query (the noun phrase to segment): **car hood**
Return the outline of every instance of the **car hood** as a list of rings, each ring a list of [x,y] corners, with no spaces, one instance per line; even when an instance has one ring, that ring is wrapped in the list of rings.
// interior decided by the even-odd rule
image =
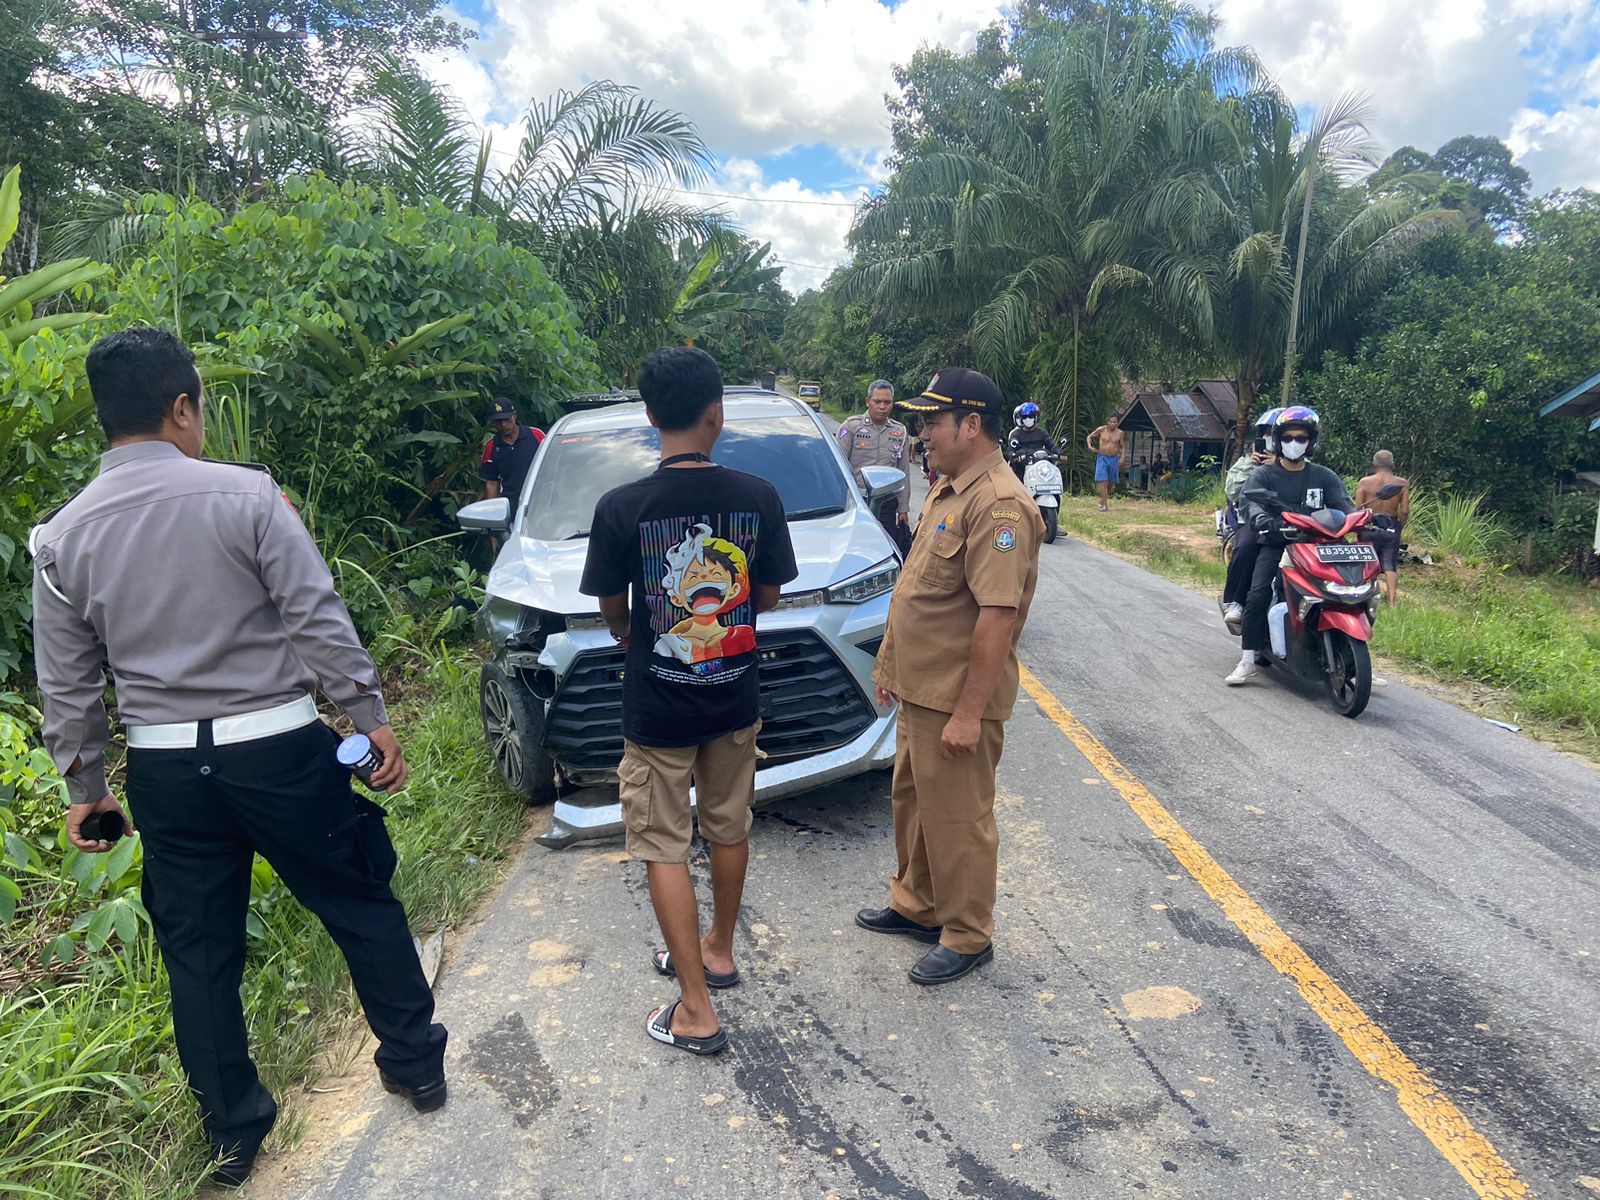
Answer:
[[[595,598],[581,594],[579,585],[589,545],[588,538],[551,542],[520,536],[508,539],[487,578],[486,589],[491,596],[542,611],[567,615],[594,613],[599,609]],[[789,526],[799,577],[782,587],[785,595],[819,589],[847,579],[894,555],[894,549],[881,525],[863,509],[855,508],[836,516],[791,522]]]

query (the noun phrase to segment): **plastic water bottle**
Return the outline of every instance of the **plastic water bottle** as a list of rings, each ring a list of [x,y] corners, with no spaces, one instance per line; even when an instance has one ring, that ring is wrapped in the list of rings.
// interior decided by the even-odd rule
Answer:
[[[1287,626],[1288,606],[1286,602],[1279,601],[1270,608],[1268,613],[1270,638],[1274,656],[1286,660],[1288,651],[1287,642]]]

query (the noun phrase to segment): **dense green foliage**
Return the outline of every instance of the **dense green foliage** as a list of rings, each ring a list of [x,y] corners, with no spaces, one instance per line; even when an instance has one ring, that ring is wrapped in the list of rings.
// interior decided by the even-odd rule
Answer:
[[[1577,423],[1540,419],[1539,406],[1600,367],[1600,278],[1586,254],[1600,239],[1600,197],[1583,195],[1539,205],[1527,216],[1527,236],[1514,246],[1458,237],[1421,259],[1366,315],[1367,331],[1350,357],[1330,356],[1304,386],[1304,398],[1318,408],[1327,423],[1326,458],[1346,473],[1361,472],[1379,445],[1393,450],[1406,472],[1431,487],[1481,495],[1516,534],[1537,530],[1553,518],[1552,501],[1564,472],[1598,453]]]
[[[487,395],[507,394],[531,420],[549,420],[562,397],[597,384],[593,347],[577,331],[577,313],[531,252],[502,244],[493,223],[450,211],[434,200],[413,208],[359,185],[291,177],[277,196],[227,215],[202,200],[175,208],[162,198],[163,230],[150,252],[120,273],[107,308],[114,322],[168,323],[190,341],[216,347],[212,360],[247,367],[254,373],[226,384],[248,403],[256,454],[271,464],[317,528],[343,528],[374,514],[415,524],[418,505],[448,490],[477,490],[474,465]]]

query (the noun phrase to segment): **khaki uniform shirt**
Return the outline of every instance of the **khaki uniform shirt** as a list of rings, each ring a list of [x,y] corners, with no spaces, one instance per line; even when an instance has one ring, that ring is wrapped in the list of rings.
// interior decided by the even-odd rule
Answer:
[[[916,705],[953,713],[966,679],[973,632],[981,607],[1017,608],[1019,613],[1006,665],[981,718],[1006,720],[1014,708],[1019,678],[1017,643],[1037,582],[1039,549],[1045,529],[1036,505],[997,449],[953,480],[942,476],[930,491],[921,514],[910,551],[893,594],[884,636],[873,674],[874,683]]]
[[[890,417],[881,425],[874,424],[869,415],[859,415],[847,419],[840,425],[837,436],[851,469],[873,466],[889,466],[906,473],[911,440],[906,425]],[[900,493],[897,503],[897,516],[907,513],[909,489],[909,485]]]
[[[115,678],[120,718],[131,727],[234,716],[294,701],[321,688],[366,733],[388,723],[375,668],[361,644],[318,548],[270,475],[259,469],[189,459],[173,444],[152,440],[113,448],[103,455],[99,477],[34,532],[34,627],[37,676],[44,699],[44,740],[75,804],[95,801],[107,794],[103,757],[109,734],[103,665],[108,662]]]

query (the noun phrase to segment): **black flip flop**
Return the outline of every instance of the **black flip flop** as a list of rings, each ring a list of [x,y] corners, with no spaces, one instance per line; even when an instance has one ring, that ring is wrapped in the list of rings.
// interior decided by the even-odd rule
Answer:
[[[720,1028],[710,1037],[695,1037],[687,1035],[675,1035],[671,1029],[672,1018],[681,1000],[673,1002],[647,1019],[646,1027],[648,1035],[654,1040],[699,1056],[713,1056],[727,1049],[729,1040],[726,1030]]]
[[[728,989],[736,986],[741,982],[740,972],[736,969],[726,974],[705,970],[705,978],[708,987],[714,989]],[[671,961],[670,951],[663,950],[655,953],[652,957],[652,962],[658,974],[671,978],[676,978],[676,971]]]

